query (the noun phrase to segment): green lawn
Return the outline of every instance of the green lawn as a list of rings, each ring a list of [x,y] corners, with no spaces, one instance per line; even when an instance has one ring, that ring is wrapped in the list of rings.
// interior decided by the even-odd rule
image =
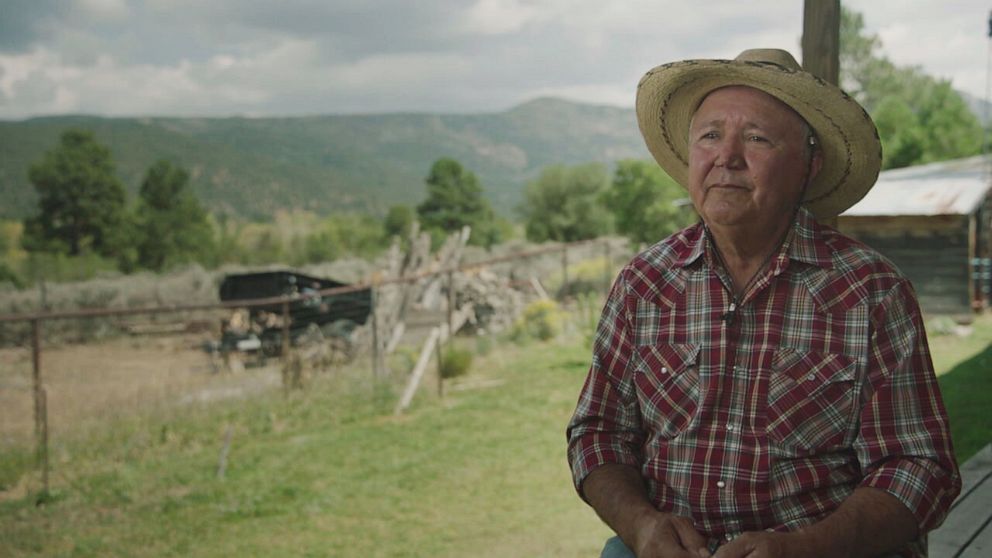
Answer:
[[[985,314],[974,321],[971,333],[965,336],[949,335],[931,336],[931,347],[935,368],[939,375],[938,379],[951,424],[952,436],[958,461],[962,463],[992,441],[992,364],[992,315]]]
[[[57,449],[52,501],[37,507],[31,497],[0,502],[0,556],[22,556],[570,556],[595,554],[609,533],[573,492],[564,453],[564,429],[586,371],[587,349],[579,342],[512,348],[512,359],[499,349],[476,361],[468,383],[499,379],[504,383],[453,392],[438,400],[427,383],[407,416],[391,417],[395,395],[376,393],[361,379],[348,389],[346,382],[326,378],[307,392],[287,399],[274,395],[260,400],[204,409],[168,420],[152,418],[120,427],[91,443],[91,451]],[[234,428],[226,479],[216,478],[219,451],[227,425]]]
[[[168,416],[146,417],[115,425],[91,440],[57,438],[53,445],[53,492],[45,504],[36,506],[38,477],[30,477],[29,490],[11,490],[0,501],[0,556],[595,556],[609,532],[573,492],[565,459],[563,430],[586,372],[589,350],[576,338],[549,344],[499,345],[485,357],[478,357],[463,385],[477,385],[437,398],[430,379],[423,384],[411,411],[398,419],[391,414],[398,387],[373,387],[365,370],[321,376],[306,391],[285,398],[279,393],[236,403],[217,403]],[[970,336],[932,336],[932,347],[954,432],[956,450],[962,461],[992,439],[990,417],[992,320],[983,316]],[[216,478],[218,456],[227,427],[233,434],[226,477]]]

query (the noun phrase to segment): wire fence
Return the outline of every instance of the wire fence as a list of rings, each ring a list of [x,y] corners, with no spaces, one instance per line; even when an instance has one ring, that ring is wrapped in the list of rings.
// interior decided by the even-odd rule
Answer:
[[[534,249],[450,265],[424,265],[419,272],[395,277],[376,272],[366,281],[330,287],[311,276],[286,271],[280,276],[289,286],[277,296],[232,298],[208,303],[174,304],[128,308],[86,308],[0,315],[0,454],[13,455],[27,447],[47,492],[52,440],[89,427],[98,429],[109,420],[162,407],[173,407],[243,397],[280,388],[288,392],[304,385],[307,374],[343,367],[365,368],[369,380],[394,380],[405,386],[395,403],[400,413],[421,386],[424,375],[435,374],[442,393],[441,348],[458,331],[487,335],[510,328],[526,305],[539,297],[570,301],[585,292],[604,293],[628,247],[623,239],[598,239]],[[392,357],[401,346],[406,358],[400,367]],[[274,277],[273,272],[255,277]]]

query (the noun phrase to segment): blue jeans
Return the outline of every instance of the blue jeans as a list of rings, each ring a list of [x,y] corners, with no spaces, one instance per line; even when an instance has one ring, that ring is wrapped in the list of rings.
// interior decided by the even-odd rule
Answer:
[[[606,543],[602,551],[600,558],[635,558],[634,554],[623,542],[618,536],[614,536],[606,541]]]

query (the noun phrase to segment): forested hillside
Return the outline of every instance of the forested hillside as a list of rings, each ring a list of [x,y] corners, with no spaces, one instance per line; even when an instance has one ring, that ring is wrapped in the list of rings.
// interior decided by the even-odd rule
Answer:
[[[611,163],[624,158],[647,158],[632,110],[581,104],[548,98],[531,101],[504,112],[489,114],[392,114],[319,116],[291,118],[104,118],[84,116],[48,117],[0,124],[0,218],[22,218],[36,212],[36,194],[27,178],[27,168],[57,143],[60,133],[71,127],[93,130],[97,140],[111,149],[120,178],[133,195],[148,167],[161,158],[169,159],[190,170],[192,189],[212,212],[264,219],[279,209],[307,209],[319,212],[358,210],[382,215],[391,204],[415,204],[423,197],[424,179],[433,161],[450,156],[476,172],[498,211],[507,213],[520,201],[523,186],[547,165],[598,162]]]

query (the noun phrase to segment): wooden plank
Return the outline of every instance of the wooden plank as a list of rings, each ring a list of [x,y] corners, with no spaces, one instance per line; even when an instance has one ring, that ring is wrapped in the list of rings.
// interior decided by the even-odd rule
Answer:
[[[942,526],[930,536],[931,544],[934,548],[938,546],[961,549],[986,526],[992,510],[992,482],[985,481],[973,491],[953,509]]]
[[[401,398],[398,402],[394,410],[394,414],[399,415],[408,407],[419,385],[428,363],[433,350],[441,335],[441,327],[435,327],[431,331],[427,339],[424,343],[419,359],[414,368],[410,379]],[[446,329],[446,323],[443,327]]]
[[[989,444],[979,451],[965,462],[960,468],[962,479],[962,486],[961,495],[955,505],[969,496],[969,494],[975,490],[982,481],[992,473],[992,444]]]
[[[960,556],[973,545],[977,544],[980,538],[989,536],[989,523],[992,516],[992,443],[981,450],[961,467],[962,483],[961,494],[953,506],[943,525],[930,534],[929,552],[930,558],[954,558]],[[977,554],[983,556],[989,554]]]
[[[960,556],[963,558],[987,558],[992,555],[992,527],[987,523],[982,532],[971,542]]]

